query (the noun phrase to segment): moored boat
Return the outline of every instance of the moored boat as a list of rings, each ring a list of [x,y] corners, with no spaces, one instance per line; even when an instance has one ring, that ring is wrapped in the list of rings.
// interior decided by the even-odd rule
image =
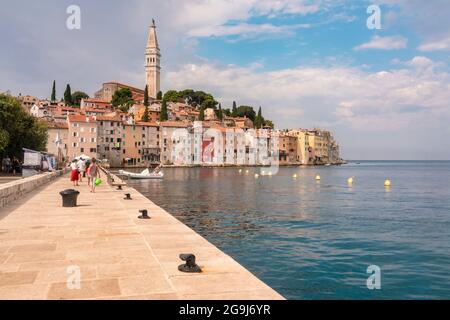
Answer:
[[[119,173],[119,174],[127,177],[133,179],[163,179],[164,175],[163,172],[151,172],[147,169],[140,173],[130,172],[124,170],[120,170]]]

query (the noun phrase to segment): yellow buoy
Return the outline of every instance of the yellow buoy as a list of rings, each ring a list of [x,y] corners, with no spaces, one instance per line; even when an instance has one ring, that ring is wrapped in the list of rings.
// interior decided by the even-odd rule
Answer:
[[[246,174],[250,173],[249,172],[249,170],[246,170]]]
[[[387,180],[385,180],[384,186],[386,187],[390,187],[391,186],[391,182],[388,178]]]
[[[293,177],[295,179],[299,176],[296,174],[294,174]]]
[[[259,178],[259,174],[255,174],[255,179],[258,179]]]
[[[318,174],[315,179],[316,181],[320,181],[321,179],[321,178]]]
[[[347,180],[348,184],[351,184],[349,185],[353,184],[354,180],[352,176],[351,178],[350,178]]]
[[[273,173],[271,172],[270,171],[268,175],[271,176],[272,176]]]
[[[265,171],[264,170],[260,173],[263,175],[265,175]]]
[[[242,173],[242,169],[241,170],[240,168],[239,173]]]

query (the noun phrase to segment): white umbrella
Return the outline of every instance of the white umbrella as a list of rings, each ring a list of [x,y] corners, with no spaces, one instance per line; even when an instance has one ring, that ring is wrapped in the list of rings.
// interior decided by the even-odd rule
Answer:
[[[89,160],[92,158],[84,154],[81,155],[75,158],[75,160],[83,159],[84,160]]]

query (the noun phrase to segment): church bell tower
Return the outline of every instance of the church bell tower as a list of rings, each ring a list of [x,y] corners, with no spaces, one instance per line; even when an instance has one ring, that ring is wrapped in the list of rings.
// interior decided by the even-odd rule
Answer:
[[[157,38],[155,21],[152,19],[152,24],[149,29],[149,33],[145,55],[146,63],[145,62],[146,78],[146,82],[148,89],[149,96],[156,99],[157,95],[160,90],[160,74],[161,70],[160,63],[161,55],[159,47]]]

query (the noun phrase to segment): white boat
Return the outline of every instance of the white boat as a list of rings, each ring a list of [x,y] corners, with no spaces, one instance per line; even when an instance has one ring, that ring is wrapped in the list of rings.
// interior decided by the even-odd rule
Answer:
[[[133,179],[163,179],[164,175],[163,172],[151,172],[147,169],[139,173],[130,172],[122,170],[121,171],[120,169],[119,174],[127,177]]]

